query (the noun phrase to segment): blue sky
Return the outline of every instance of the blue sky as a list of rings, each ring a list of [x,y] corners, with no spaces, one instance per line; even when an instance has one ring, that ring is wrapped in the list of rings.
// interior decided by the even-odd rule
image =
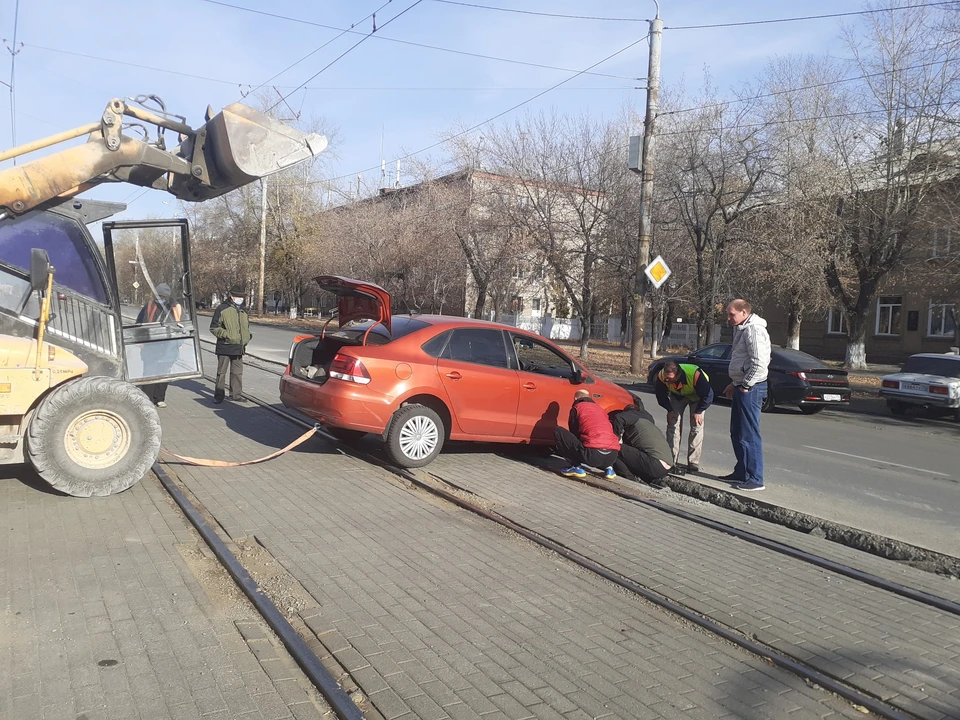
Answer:
[[[111,97],[153,93],[165,99],[168,108],[198,126],[208,103],[218,110],[260,84],[275,100],[274,84],[301,117],[322,116],[338,130],[327,174],[352,177],[366,169],[365,183],[374,188],[380,180],[381,141],[391,184],[398,157],[432,145],[453,125],[473,126],[532,97],[644,36],[657,7],[652,0],[477,0],[474,4],[521,10],[527,13],[497,11],[436,0],[271,0],[223,0],[225,5],[203,0],[105,4],[91,0],[20,0],[14,85],[16,90],[16,139],[19,144],[96,120]],[[760,1],[662,0],[659,13],[664,22],[662,74],[666,87],[684,81],[689,93],[696,92],[707,67],[722,94],[757,75],[773,55],[846,53],[839,38],[841,22],[856,22],[856,18],[812,20],[737,27],[681,29],[689,26],[853,12],[864,8],[859,0]],[[552,107],[567,113],[587,112],[596,118],[615,117],[625,105],[642,108],[647,61],[648,45],[642,42],[592,70],[612,76],[582,75],[505,116]],[[133,202],[124,218],[180,215],[176,200],[162,193],[123,185],[97,188],[90,197]],[[10,92],[0,85],[0,147],[11,147]],[[0,35],[12,46],[16,0],[0,0]],[[363,18],[376,10],[379,30],[314,78],[310,78],[371,31],[372,20]],[[424,45],[560,68],[535,67],[428,48]],[[560,18],[528,13],[548,13],[619,18],[613,21]],[[0,58],[0,81],[9,82],[11,57],[7,51]],[[438,164],[445,159],[442,145],[427,154]],[[317,26],[343,28],[356,24],[352,34]],[[296,22],[262,14],[269,13],[307,21]],[[258,10],[260,14],[232,8],[228,4]]]

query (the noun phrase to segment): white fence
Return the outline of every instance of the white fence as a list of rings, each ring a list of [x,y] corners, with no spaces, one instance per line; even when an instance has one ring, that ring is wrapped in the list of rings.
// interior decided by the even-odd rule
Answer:
[[[520,328],[554,340],[579,340],[581,336],[581,324],[579,319],[557,318],[548,315],[539,317],[508,315],[500,315],[495,321]],[[621,342],[621,320],[619,316],[609,316],[605,319],[591,323],[590,334],[591,339],[617,343]],[[671,346],[696,348],[697,330],[694,324],[673,324],[670,335],[660,343],[661,347]],[[649,323],[645,329],[645,335],[648,339],[652,331]]]

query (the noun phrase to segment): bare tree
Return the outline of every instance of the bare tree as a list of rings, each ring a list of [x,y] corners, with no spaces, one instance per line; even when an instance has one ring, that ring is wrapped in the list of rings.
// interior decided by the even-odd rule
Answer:
[[[846,184],[836,211],[843,227],[828,241],[825,274],[830,293],[845,314],[848,336],[845,366],[864,369],[867,317],[887,275],[905,261],[910,246],[918,240],[918,222],[938,187],[955,173],[956,143],[954,139],[958,81],[957,35],[943,24],[943,11],[927,6],[906,7],[898,0],[890,11],[867,14],[863,32],[847,31],[846,40],[865,81],[851,92],[852,101],[846,114],[834,121],[834,147]],[[880,318],[892,332],[895,317]]]

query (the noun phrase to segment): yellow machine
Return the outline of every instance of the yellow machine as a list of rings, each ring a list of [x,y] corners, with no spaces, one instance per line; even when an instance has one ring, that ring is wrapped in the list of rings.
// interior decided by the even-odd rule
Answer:
[[[29,462],[43,479],[63,493],[82,497],[116,494],[139,481],[157,458],[162,438],[158,411],[145,393],[135,386],[201,376],[200,353],[194,320],[187,221],[105,222],[102,254],[86,227],[124,208],[122,204],[82,200],[76,195],[103,182],[122,182],[162,190],[184,201],[203,201],[317,155],[327,144],[323,136],[303,133],[237,102],[214,116],[208,107],[205,125],[193,130],[182,117],[169,114],[157,96],[141,96],[132,100],[111,99],[99,121],[0,154],[0,162],[86,135],[88,141],[0,171],[0,464]],[[149,312],[134,319],[142,299],[160,304],[171,285],[175,285],[186,311],[176,318]],[[140,241],[149,234],[165,234],[171,250],[161,257]],[[166,131],[177,135],[177,147],[166,149]],[[118,284],[118,274],[134,272],[135,281]],[[151,262],[155,264],[164,277],[151,275]]]

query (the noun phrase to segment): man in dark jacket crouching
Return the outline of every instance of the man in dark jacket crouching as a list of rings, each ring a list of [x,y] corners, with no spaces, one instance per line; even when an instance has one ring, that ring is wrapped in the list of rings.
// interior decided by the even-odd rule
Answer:
[[[656,426],[652,417],[644,408],[640,398],[635,398],[635,403],[618,412],[611,413],[613,430],[620,437],[622,442],[619,455],[613,466],[616,473],[629,478],[635,477],[646,483],[659,487],[664,485],[662,480],[672,467],[673,453],[663,434]]]
[[[242,307],[245,300],[245,291],[240,285],[234,285],[230,291],[230,296],[216,308],[210,326],[210,331],[217,339],[215,350],[218,362],[216,383],[213,403],[221,403],[224,398],[228,368],[230,377],[230,399],[241,400],[242,386],[243,354],[252,337],[249,327],[248,313]]]

